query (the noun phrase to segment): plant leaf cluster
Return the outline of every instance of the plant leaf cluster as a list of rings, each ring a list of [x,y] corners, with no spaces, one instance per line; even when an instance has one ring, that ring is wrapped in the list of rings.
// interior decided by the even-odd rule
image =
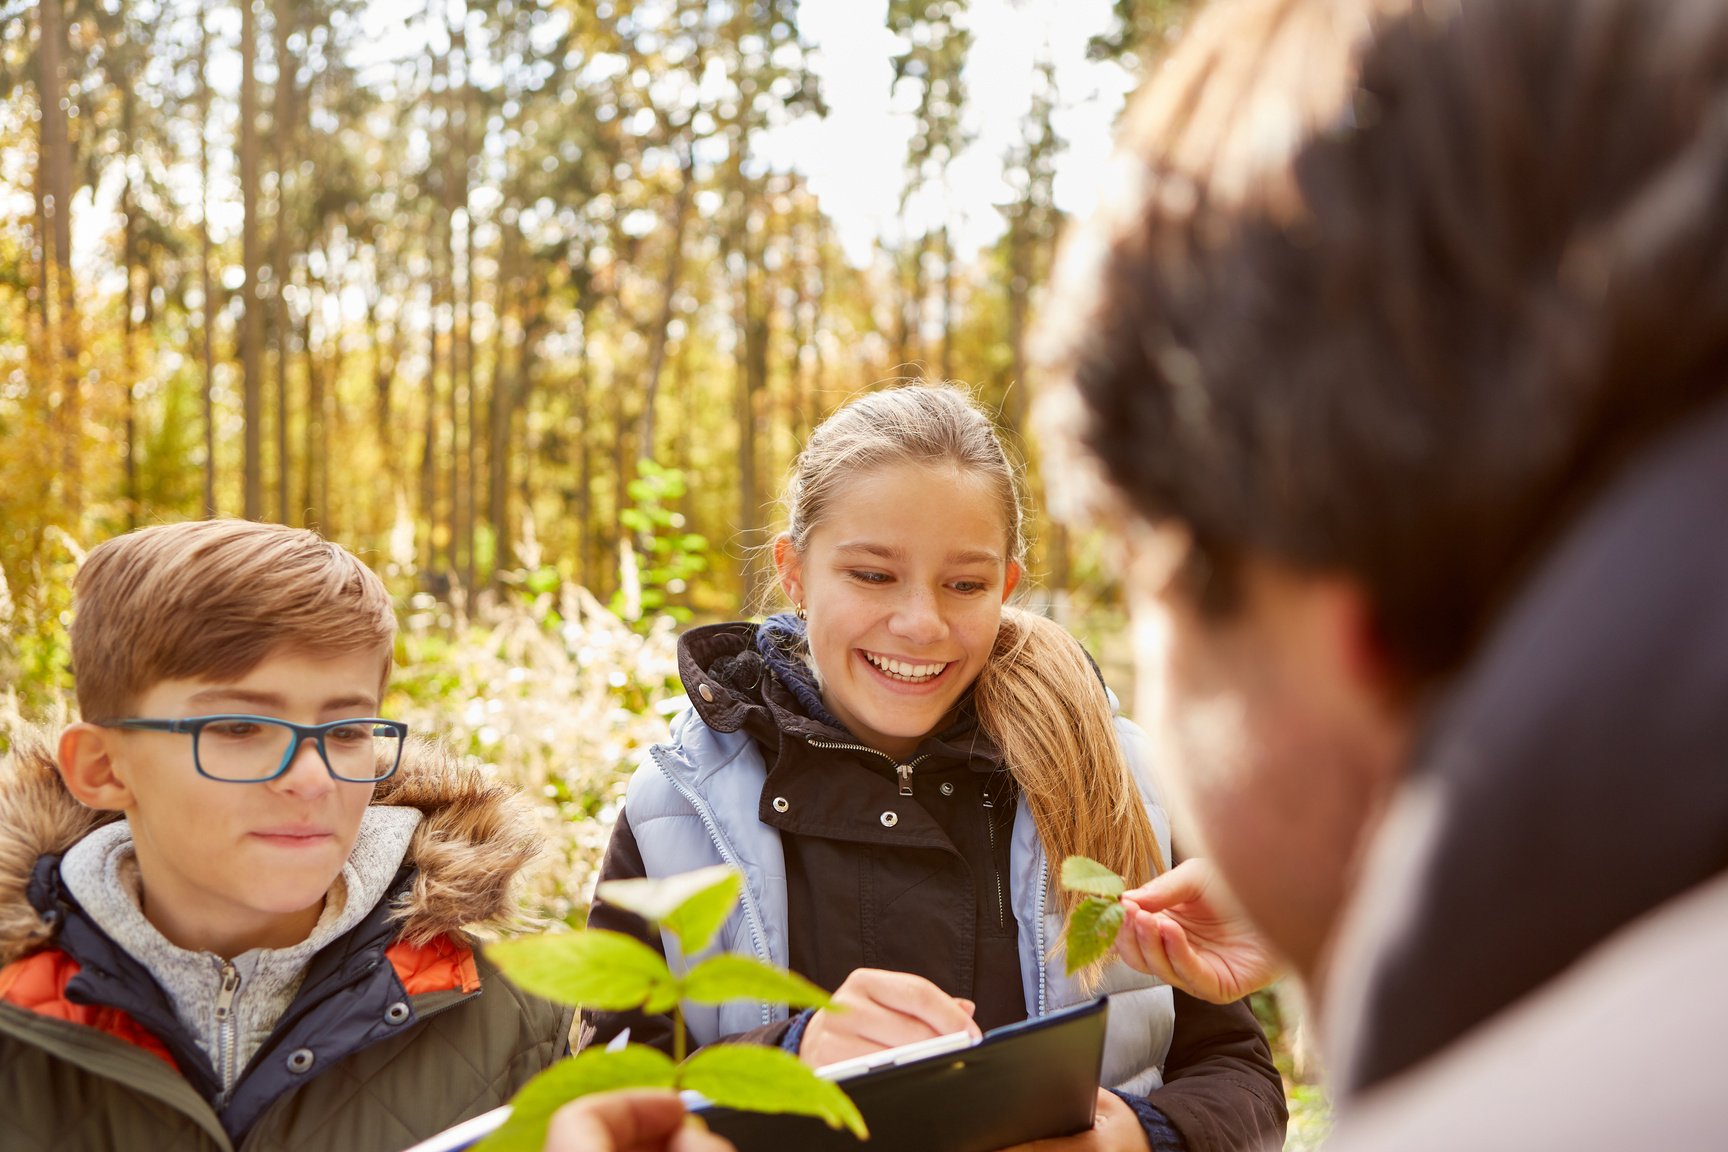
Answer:
[[[1125,910],[1119,899],[1127,888],[1126,881],[1107,867],[1085,856],[1071,855],[1063,861],[1060,880],[1064,890],[1082,893],[1083,897],[1072,911],[1064,935],[1065,966],[1070,976],[1101,959],[1110,951],[1125,920]]]
[[[742,1110],[810,1115],[865,1140],[869,1134],[855,1105],[835,1083],[820,1079],[798,1057],[777,1048],[740,1044],[713,1044],[682,1059],[684,1031],[680,1002],[716,1004],[748,997],[784,1003],[794,1010],[828,1007],[831,999],[823,989],[794,974],[743,955],[722,952],[694,964],[681,978],[673,973],[660,954],[637,939],[614,931],[584,930],[504,941],[488,946],[487,953],[511,981],[534,995],[586,1008],[674,1014],[678,1059],[641,1044],[613,1050],[588,1049],[551,1067],[526,1084],[513,1101],[510,1119],[480,1145],[481,1152],[540,1152],[552,1114],[566,1102],[591,1093],[622,1088],[659,1088],[696,1091],[717,1105]],[[607,882],[598,886],[597,897],[643,917],[652,927],[672,933],[687,956],[706,949],[738,898],[743,878],[734,868],[718,866],[673,876]]]

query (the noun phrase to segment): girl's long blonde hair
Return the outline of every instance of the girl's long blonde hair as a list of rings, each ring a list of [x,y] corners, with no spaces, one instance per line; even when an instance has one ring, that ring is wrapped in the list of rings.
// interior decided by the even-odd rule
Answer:
[[[973,689],[980,724],[1001,750],[1027,803],[1053,870],[1070,854],[1086,855],[1111,868],[1135,887],[1162,871],[1164,857],[1116,731],[1112,705],[1101,677],[1082,646],[1060,625],[1035,613],[1005,606],[993,650]],[[1080,896],[1064,892],[1061,907],[1070,912]]]
[[[975,685],[974,698],[981,729],[997,744],[1022,793],[1054,873],[1071,853],[1092,857],[1138,885],[1161,869],[1163,856],[1117,736],[1112,707],[1100,676],[1080,644],[1064,628],[1036,614],[1005,605],[992,654]],[[912,385],[863,394],[836,411],[814,430],[795,464],[786,492],[787,538],[799,553],[847,481],[867,471],[897,463],[947,463],[987,478],[1001,505],[1007,538],[1007,557],[1020,564],[1024,558],[1023,514],[1017,473],[991,423],[966,392],[955,386]],[[1070,911],[1079,897],[1063,893],[1059,907]]]

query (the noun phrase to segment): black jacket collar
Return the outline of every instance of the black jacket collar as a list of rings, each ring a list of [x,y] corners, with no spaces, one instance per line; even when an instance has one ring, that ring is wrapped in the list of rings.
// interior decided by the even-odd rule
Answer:
[[[718,732],[743,731],[765,747],[776,748],[784,737],[854,744],[857,738],[843,728],[812,718],[762,654],[757,641],[758,626],[744,621],[699,627],[686,632],[678,641],[679,673],[693,706],[704,723]],[[969,763],[977,770],[994,771],[1002,767],[1002,753],[979,725],[968,693],[948,726],[926,737],[914,755],[955,758]]]

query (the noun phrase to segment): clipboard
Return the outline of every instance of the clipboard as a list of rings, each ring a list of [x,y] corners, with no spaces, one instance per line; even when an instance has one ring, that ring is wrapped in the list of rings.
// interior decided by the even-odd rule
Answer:
[[[1081,1132],[1092,1125],[1107,1019],[1107,1000],[1102,998],[992,1030],[975,1044],[962,1032],[823,1067],[817,1074],[836,1080],[860,1108],[872,1137],[866,1144],[811,1117],[743,1112],[687,1101],[713,1131],[730,1139],[740,1152],[994,1152],[1022,1142]],[[508,1104],[450,1128],[406,1152],[462,1152],[503,1123],[511,1111]]]
[[[810,1117],[744,1112],[710,1106],[693,1107],[712,1131],[732,1141],[740,1152],[868,1152],[873,1149],[901,1152],[994,1152],[1028,1141],[1078,1133],[1093,1124],[1108,1011],[1107,1000],[1100,999],[992,1030],[980,1042],[954,1051],[914,1053],[904,1061],[893,1048],[864,1059],[877,1065],[836,1079],[861,1110],[872,1137],[867,1143]]]

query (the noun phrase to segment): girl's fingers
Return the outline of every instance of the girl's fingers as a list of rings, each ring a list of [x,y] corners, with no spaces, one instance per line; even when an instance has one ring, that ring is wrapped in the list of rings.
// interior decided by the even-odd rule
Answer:
[[[929,980],[907,973],[876,971],[872,977],[860,982],[860,990],[872,1001],[887,1011],[915,1022],[915,1026],[901,1043],[961,1031],[980,1037],[981,1031],[971,1015],[971,1007],[945,993]],[[905,1033],[906,1029],[895,1026],[896,1034]]]
[[[973,1003],[949,996],[927,979],[911,974],[861,968],[848,976],[834,995],[834,1011],[817,1011],[804,1035],[799,1054],[806,1063],[817,1066],[964,1030],[976,1039],[983,1034],[972,1017]]]

